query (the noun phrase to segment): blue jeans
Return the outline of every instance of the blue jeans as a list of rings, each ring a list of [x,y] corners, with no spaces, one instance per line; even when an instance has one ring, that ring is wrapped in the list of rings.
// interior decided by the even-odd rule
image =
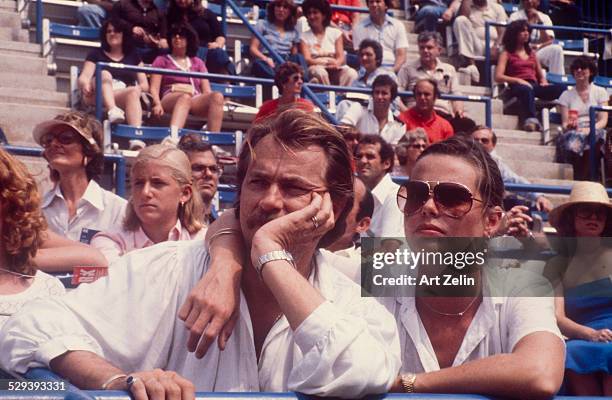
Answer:
[[[222,49],[213,49],[211,50],[206,47],[200,47],[198,50],[197,56],[203,60],[206,64],[207,69],[210,73],[214,73],[223,74],[228,73],[231,75],[236,75],[236,70],[234,64],[230,60],[226,50]]]
[[[102,23],[106,17],[106,13],[105,9],[97,5],[91,4],[84,4],[78,8],[77,12],[77,16],[80,26],[83,26],[99,28],[101,27]]]
[[[415,16],[415,32],[419,33],[425,31],[437,31],[437,22],[444,12],[446,11],[447,7],[431,5],[426,5],[418,10]]]
[[[541,86],[531,81],[532,87],[520,84],[509,84],[509,95],[512,97],[517,97],[520,105],[519,114],[519,118],[522,124],[527,118],[537,118],[536,102],[535,101],[536,97],[547,101],[551,101],[557,99],[565,89],[563,85],[555,85]]]

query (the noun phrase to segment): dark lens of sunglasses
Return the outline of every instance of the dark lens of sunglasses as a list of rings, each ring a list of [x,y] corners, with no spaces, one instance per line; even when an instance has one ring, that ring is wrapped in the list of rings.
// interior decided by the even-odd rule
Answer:
[[[577,215],[582,218],[586,218],[584,219],[590,218],[594,215],[598,218],[602,218],[606,215],[606,210],[602,207],[580,207],[577,211]]]
[[[53,139],[57,139],[58,142],[63,145],[68,145],[73,143],[76,141],[76,137],[70,132],[64,132],[57,135],[49,134],[45,135],[41,140],[42,147],[49,147]]]
[[[437,204],[443,208],[443,212],[448,215],[454,217],[460,217],[469,212],[472,206],[472,195],[469,190],[460,185],[453,183],[443,183],[438,184],[434,189],[434,199]]]
[[[482,138],[478,140],[483,144],[489,144],[489,139],[487,138]]]
[[[429,197],[429,186],[425,182],[413,181],[405,184],[400,191],[400,195],[403,195],[403,202],[398,201],[398,205],[403,212],[408,215],[414,214],[416,212],[425,204]],[[397,200],[402,200],[401,198]]]

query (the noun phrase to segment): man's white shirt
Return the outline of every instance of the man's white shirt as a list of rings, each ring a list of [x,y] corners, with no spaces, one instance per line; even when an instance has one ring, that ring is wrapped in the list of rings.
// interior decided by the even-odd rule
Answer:
[[[374,199],[374,209],[370,227],[367,233],[361,236],[395,238],[404,238],[404,216],[397,205],[397,194],[400,186],[393,182],[388,172],[375,187],[372,191]]]

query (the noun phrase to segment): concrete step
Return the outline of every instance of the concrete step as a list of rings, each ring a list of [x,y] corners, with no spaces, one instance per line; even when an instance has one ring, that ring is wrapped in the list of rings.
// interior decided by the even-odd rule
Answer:
[[[536,178],[561,179],[566,179],[568,180],[573,178],[573,167],[569,164],[562,164],[549,162],[533,161],[510,159],[503,159],[515,173],[528,179]]]
[[[11,41],[28,42],[29,40],[29,35],[27,31],[22,29],[9,27],[0,26],[0,40],[7,40]]]
[[[0,57],[0,71],[5,72],[17,72],[25,74],[42,75],[47,75],[47,69],[46,62],[42,57],[25,56],[13,54],[5,54]]]
[[[0,9],[0,26],[4,27],[21,28],[21,21],[19,15],[16,11],[8,11]]]
[[[68,111],[68,108],[64,107],[37,105],[25,106],[24,104],[0,102],[0,128],[2,128],[10,144],[33,146],[35,143],[32,137],[33,128],[40,122],[54,118],[58,114]]]
[[[47,75],[28,75],[17,72],[0,72],[0,87],[4,88],[23,89],[36,89],[50,91],[57,91],[57,84],[55,78]]]
[[[27,88],[29,89],[20,88],[19,90],[15,90],[15,88],[0,87],[0,98],[3,102],[18,103],[26,105],[42,105],[64,107],[68,105],[68,94],[54,91],[35,89]]]
[[[527,159],[531,161],[554,162],[555,158],[555,147],[549,146],[527,144],[515,143],[499,143],[494,150],[501,156],[504,161],[510,159],[523,160]]]
[[[16,11],[16,2],[12,0],[0,0],[0,10],[12,11]]]
[[[493,127],[496,131],[496,133],[498,129],[516,129],[518,125],[518,117],[513,115],[493,114],[492,117],[492,123]]]
[[[569,179],[551,179],[535,177],[530,180],[532,181],[530,182],[544,185],[559,186],[569,186],[569,187],[573,186],[576,182],[576,181]]]
[[[17,41],[9,40],[0,40],[0,54],[12,54],[34,56],[36,57],[41,55],[41,46],[35,43],[26,43]]]
[[[541,140],[541,136],[539,132],[528,132],[520,130],[514,129],[506,129],[496,128],[495,132],[498,138],[498,143],[504,143],[502,144],[513,143],[520,143],[525,144],[540,145]]]
[[[462,94],[467,95],[472,95],[489,96],[490,94],[490,89],[486,87],[482,86],[460,85],[459,85],[458,89]]]

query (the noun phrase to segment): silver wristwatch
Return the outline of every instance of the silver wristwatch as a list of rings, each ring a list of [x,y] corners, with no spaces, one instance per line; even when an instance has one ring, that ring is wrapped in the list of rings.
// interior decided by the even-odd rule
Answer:
[[[284,250],[277,250],[271,251],[262,255],[258,258],[256,263],[255,268],[261,277],[264,266],[268,263],[272,261],[283,260],[287,261],[295,268],[294,258],[293,258],[292,254],[287,251],[283,249]]]

